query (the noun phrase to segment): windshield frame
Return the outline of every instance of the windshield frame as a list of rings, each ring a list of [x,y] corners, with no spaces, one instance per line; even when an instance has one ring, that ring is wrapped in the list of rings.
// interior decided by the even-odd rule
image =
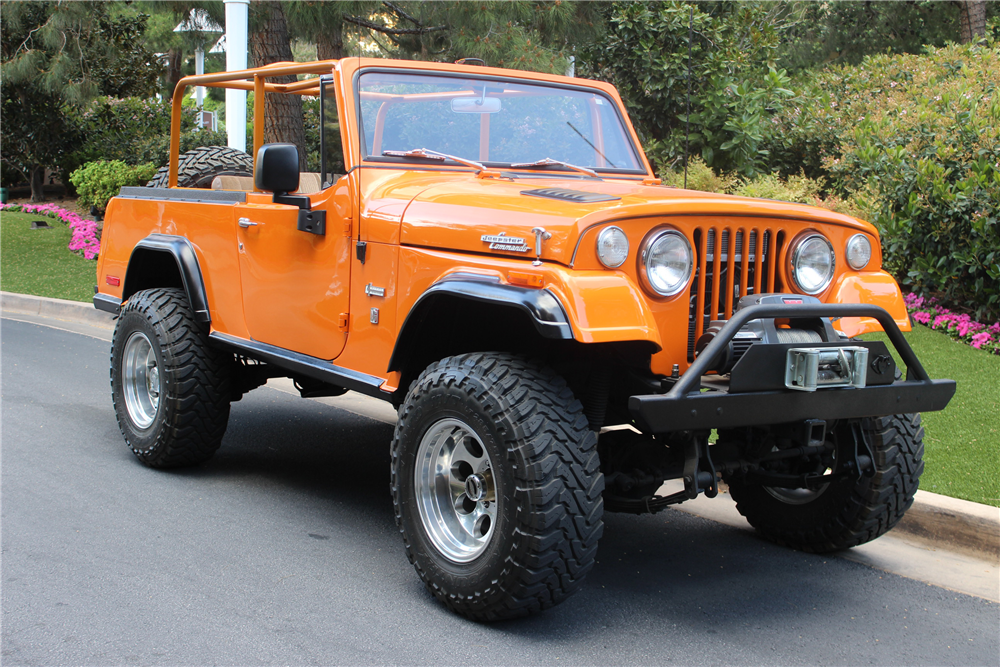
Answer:
[[[416,158],[397,157],[369,154],[361,104],[360,78],[363,74],[372,73],[406,74],[485,81],[510,82],[522,85],[563,89],[600,96],[611,106],[619,122],[623,136],[639,164],[646,164],[645,152],[636,144],[633,130],[618,101],[599,88],[585,85],[577,85],[512,76],[503,76],[460,71],[448,71],[378,66],[360,67],[353,73],[352,81],[361,163],[394,164],[417,166],[429,166],[434,163]],[[648,177],[651,173],[645,169],[630,169],[603,167],[588,167],[599,174],[611,177]],[[564,175],[559,169],[581,178],[592,178],[576,171],[562,167],[522,168],[515,169],[517,173],[544,175]],[[488,161],[482,163],[489,168],[511,170],[510,162]],[[464,171],[468,168],[447,159],[445,168],[453,171],[455,164]],[[422,146],[414,146],[407,149],[422,148]]]

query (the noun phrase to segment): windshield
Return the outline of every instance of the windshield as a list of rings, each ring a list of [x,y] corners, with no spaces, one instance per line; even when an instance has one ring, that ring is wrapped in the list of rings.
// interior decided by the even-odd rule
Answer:
[[[495,166],[537,162],[546,158],[592,169],[643,172],[643,167],[614,103],[596,91],[510,81],[402,73],[370,72],[360,75],[359,90],[365,157],[383,155],[385,151],[407,151],[423,148]]]

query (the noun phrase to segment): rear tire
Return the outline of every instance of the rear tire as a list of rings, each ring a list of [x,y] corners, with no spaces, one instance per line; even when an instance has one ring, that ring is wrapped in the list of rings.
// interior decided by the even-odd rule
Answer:
[[[913,502],[923,468],[923,431],[919,413],[864,419],[862,423],[875,457],[876,475],[859,479],[842,477],[815,491],[803,489],[772,489],[756,484],[748,484],[737,477],[729,480],[730,493],[737,503],[737,509],[762,536],[773,542],[807,552],[822,553],[840,550],[868,542],[884,534],[896,525]]]
[[[253,176],[253,162],[251,156],[244,152],[230,147],[209,146],[192,149],[179,157],[177,187],[209,189],[215,176]],[[168,175],[169,165],[160,168],[154,177],[147,183],[147,187],[168,188]]]
[[[392,448],[392,491],[396,517],[409,559],[430,591],[450,609],[472,620],[491,621],[528,615],[556,605],[576,591],[595,561],[598,542],[603,530],[603,482],[594,435],[580,406],[560,376],[521,359],[505,354],[479,353],[447,358],[428,367],[411,386],[400,412]]]
[[[112,398],[118,423],[128,446],[142,463],[156,469],[196,465],[210,458],[219,447],[227,426],[230,408],[230,377],[231,355],[210,347],[206,327],[196,321],[184,291],[176,288],[142,290],[130,297],[122,308],[113,337],[111,360]]]

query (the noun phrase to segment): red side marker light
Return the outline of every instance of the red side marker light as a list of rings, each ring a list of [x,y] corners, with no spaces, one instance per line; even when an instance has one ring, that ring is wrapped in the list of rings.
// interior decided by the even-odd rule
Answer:
[[[111,286],[120,286],[120,278],[116,276],[112,276],[108,275],[106,278],[106,283]]]
[[[789,304],[803,304],[803,299],[788,298],[784,298],[782,303]]]

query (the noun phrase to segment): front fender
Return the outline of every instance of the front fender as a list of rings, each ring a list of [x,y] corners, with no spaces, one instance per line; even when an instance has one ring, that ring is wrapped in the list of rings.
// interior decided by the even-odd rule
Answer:
[[[886,310],[902,331],[911,331],[911,326],[909,317],[900,288],[892,276],[883,271],[864,271],[854,274],[844,274],[838,279],[827,302],[846,304],[868,304],[878,306]],[[874,318],[860,317],[844,317],[833,322],[834,327],[850,338],[866,333],[884,331],[881,326]]]

